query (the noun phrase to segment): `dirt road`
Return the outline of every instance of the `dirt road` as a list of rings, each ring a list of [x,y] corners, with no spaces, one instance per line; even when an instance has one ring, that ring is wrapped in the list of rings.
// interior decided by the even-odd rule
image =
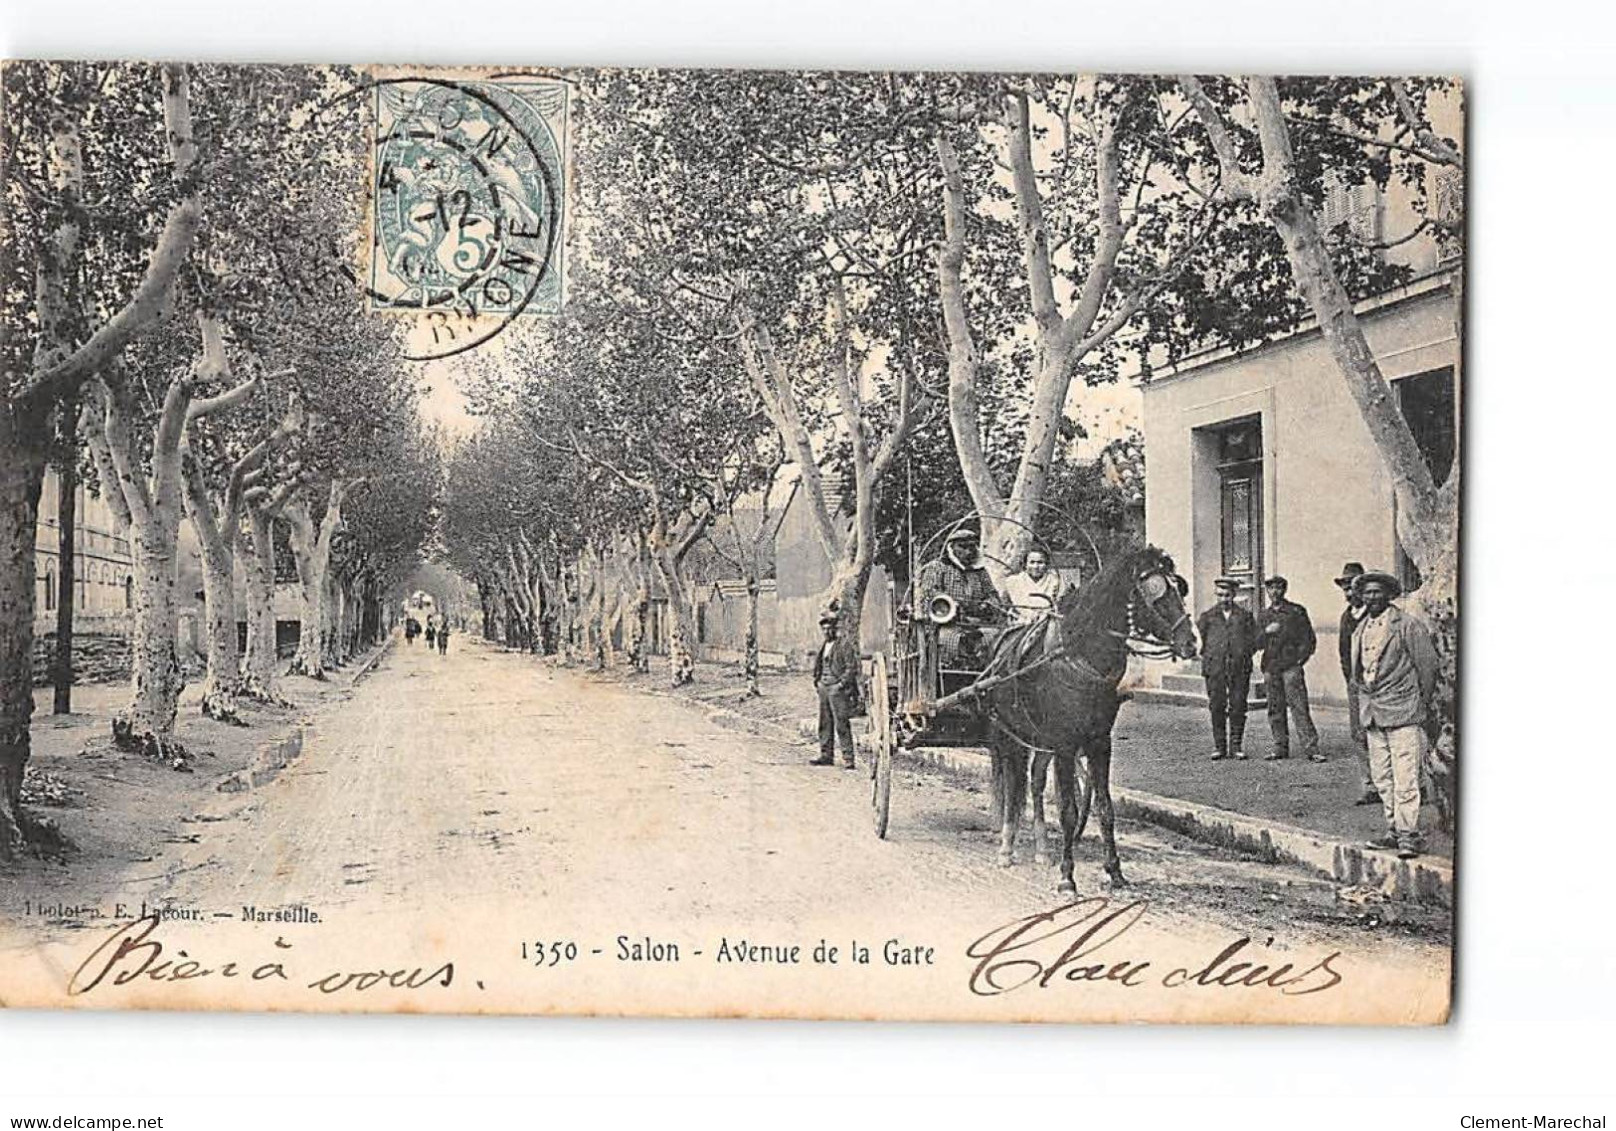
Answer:
[[[140,902],[175,913],[161,928],[217,955],[267,923],[297,955],[450,954],[464,973],[444,1003],[417,1008],[859,1014],[895,1008],[921,1016],[1203,1017],[1230,1007],[1230,992],[1129,997],[1126,991],[983,993],[980,939],[997,928],[1057,906],[1054,869],[1025,863],[1008,870],[995,867],[984,793],[927,767],[900,765],[890,839],[878,842],[869,828],[866,775],[808,765],[805,746],[725,728],[694,706],[458,639],[447,658],[401,642],[346,702],[315,716],[301,755],[274,780],[246,794],[222,795],[194,844],[114,885],[126,916]],[[1095,917],[1125,908],[1092,961],[1183,962],[1191,973],[1239,937],[1304,969],[1336,951],[1328,970],[1351,984],[1405,984],[1426,1005],[1445,992],[1449,956],[1441,929],[1428,923],[1368,929],[1327,884],[1298,869],[1250,862],[1150,828],[1123,824],[1120,850],[1134,886],[1122,894],[1105,890],[1092,832],[1080,848],[1077,879]],[[395,1001],[261,999],[215,978],[154,988],[143,975],[124,987],[96,986],[97,1005],[114,994],[201,994],[199,1002],[278,1007],[401,1008]],[[1271,988],[1238,994],[1258,1016],[1281,1019],[1350,1003],[1341,991],[1294,997]],[[1061,953],[1053,942],[1035,957],[1046,967]],[[65,971],[72,956],[63,950],[46,965]],[[38,939],[36,950],[56,952],[58,940]]]

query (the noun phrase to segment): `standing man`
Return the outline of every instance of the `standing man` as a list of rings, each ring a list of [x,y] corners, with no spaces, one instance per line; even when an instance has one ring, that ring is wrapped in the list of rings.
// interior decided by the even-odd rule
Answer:
[[[1287,600],[1288,582],[1284,577],[1274,576],[1263,581],[1269,604],[1258,621],[1261,632],[1258,646],[1263,652],[1262,669],[1265,676],[1267,707],[1274,747],[1265,760],[1284,760],[1290,756],[1290,739],[1287,716],[1294,721],[1306,756],[1315,763],[1326,760],[1320,751],[1317,730],[1311,718],[1304,666],[1316,649],[1317,640],[1306,608]]]
[[[440,655],[446,655],[450,633],[450,627],[448,619],[444,618],[438,629],[437,638],[437,650]]]
[[[1035,546],[1027,551],[1023,572],[1010,576],[1005,583],[1007,597],[1011,607],[1011,614],[1016,623],[1026,624],[1052,611],[1065,588],[1065,582],[1059,573],[1050,570],[1047,551]]]
[[[1200,615],[1197,625],[1203,647],[1201,667],[1207,690],[1215,749],[1211,760],[1221,760],[1231,754],[1235,760],[1246,760],[1242,747],[1252,666],[1252,656],[1258,645],[1258,630],[1252,614],[1236,602],[1240,582],[1232,578],[1220,578],[1215,582],[1217,604]]]
[[[1421,805],[1420,774],[1426,742],[1425,723],[1435,689],[1438,659],[1430,634],[1422,623],[1389,602],[1402,593],[1398,581],[1384,572],[1367,572],[1358,580],[1366,611],[1354,635],[1352,647],[1352,677],[1359,689],[1361,720],[1367,739],[1372,778],[1381,798],[1389,834],[1369,842],[1371,847],[1396,850],[1399,857],[1407,860],[1420,854],[1419,814]]]
[[[1352,675],[1352,648],[1354,632],[1366,612],[1358,583],[1365,571],[1360,562],[1347,562],[1334,583],[1345,592],[1346,604],[1340,619],[1338,637],[1340,665],[1347,692],[1351,739],[1358,756],[1362,773],[1362,789],[1356,805],[1380,804],[1381,798],[1374,785],[1369,765],[1367,738],[1360,718],[1359,693]]]
[[[835,745],[841,745],[843,768],[854,769],[855,761],[851,719],[856,710],[859,697],[859,670],[858,657],[850,645],[839,639],[837,615],[827,611],[819,619],[825,637],[815,657],[812,673],[819,700],[818,731],[821,754],[809,764],[820,766],[833,765]]]

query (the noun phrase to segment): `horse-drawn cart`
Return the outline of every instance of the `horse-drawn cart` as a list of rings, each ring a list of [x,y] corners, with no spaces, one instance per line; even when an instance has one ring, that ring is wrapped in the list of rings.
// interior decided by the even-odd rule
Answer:
[[[1109,790],[1110,734],[1123,696],[1117,689],[1130,656],[1188,658],[1195,654],[1194,634],[1183,601],[1187,587],[1168,556],[1149,546],[1126,554],[1088,579],[1081,593],[1071,586],[1046,610],[1008,626],[1002,604],[998,621],[967,601],[928,594],[917,581],[898,606],[888,649],[872,654],[867,667],[873,822],[877,836],[885,839],[890,821],[894,756],[901,747],[987,747],[993,758],[1002,829],[1001,862],[1012,861],[1022,799],[1032,781],[1035,837],[1043,847],[1042,799],[1046,766],[1055,763],[1063,835],[1062,890],[1071,889],[1072,844],[1086,822],[1091,798],[1099,808],[1109,874],[1120,883]]]
[[[873,653],[867,670],[871,741],[872,813],[877,836],[885,838],[890,815],[893,755],[898,748],[928,747],[989,748],[1002,733],[991,712],[983,708],[984,695],[1055,658],[1055,653],[1044,654],[1021,670],[985,672],[986,655],[997,632],[988,626],[989,648],[974,655],[943,646],[942,636],[968,618],[958,602],[949,597],[930,598],[917,591],[919,582],[911,568],[910,592],[898,602],[888,650]],[[978,515],[966,515],[941,528],[917,551],[916,560],[926,560],[948,544],[955,533],[980,520]],[[1100,563],[1097,549],[1084,533],[1096,570]],[[1048,554],[1048,546],[1028,532],[1034,545]],[[1013,618],[1015,610],[1001,606],[1001,611]],[[1020,526],[1006,517],[996,521]]]

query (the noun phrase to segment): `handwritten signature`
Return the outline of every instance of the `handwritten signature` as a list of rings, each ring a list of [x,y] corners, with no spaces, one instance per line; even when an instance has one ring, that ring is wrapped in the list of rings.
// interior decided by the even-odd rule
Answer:
[[[450,986],[454,978],[454,964],[448,961],[430,971],[423,967],[329,972],[303,984],[288,969],[289,955],[255,964],[234,960],[211,964],[192,957],[181,948],[170,957],[162,941],[154,936],[161,922],[155,914],[149,914],[115,929],[79,966],[68,982],[68,994],[75,996],[88,993],[103,985],[124,986],[137,982],[172,983],[214,978],[293,983],[328,995],[343,991],[362,992],[380,986],[409,990]],[[278,937],[275,941],[276,948],[290,951],[293,945]]]
[[[1041,990],[1057,983],[1104,983],[1133,988],[1156,983],[1166,988],[1267,989],[1292,997],[1329,991],[1344,980],[1332,964],[1340,961],[1340,951],[1332,952],[1304,969],[1291,962],[1276,964],[1233,960],[1253,944],[1249,935],[1233,940],[1202,966],[1178,966],[1161,975],[1151,959],[1130,952],[1120,940],[1146,915],[1148,902],[1140,899],[1116,906],[1106,897],[1089,897],[995,927],[969,945],[967,955],[976,961],[969,980],[970,991],[980,996],[997,996],[1031,986]]]

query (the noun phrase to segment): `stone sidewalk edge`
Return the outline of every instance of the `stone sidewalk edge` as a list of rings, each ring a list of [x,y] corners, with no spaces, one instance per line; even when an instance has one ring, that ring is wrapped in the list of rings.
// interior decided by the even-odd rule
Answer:
[[[1404,862],[1391,853],[1272,820],[1252,817],[1210,806],[1130,788],[1113,787],[1113,798],[1119,816],[1156,825],[1205,843],[1246,853],[1265,860],[1289,862],[1316,870],[1339,884],[1376,887],[1388,897],[1453,907],[1453,872],[1451,863],[1439,857],[1420,857]],[[987,782],[992,775],[988,756],[966,749],[923,747],[903,750],[905,756]],[[817,719],[798,719],[797,731],[805,740],[817,739]],[[858,734],[859,749],[867,755],[873,751],[866,734]]]

